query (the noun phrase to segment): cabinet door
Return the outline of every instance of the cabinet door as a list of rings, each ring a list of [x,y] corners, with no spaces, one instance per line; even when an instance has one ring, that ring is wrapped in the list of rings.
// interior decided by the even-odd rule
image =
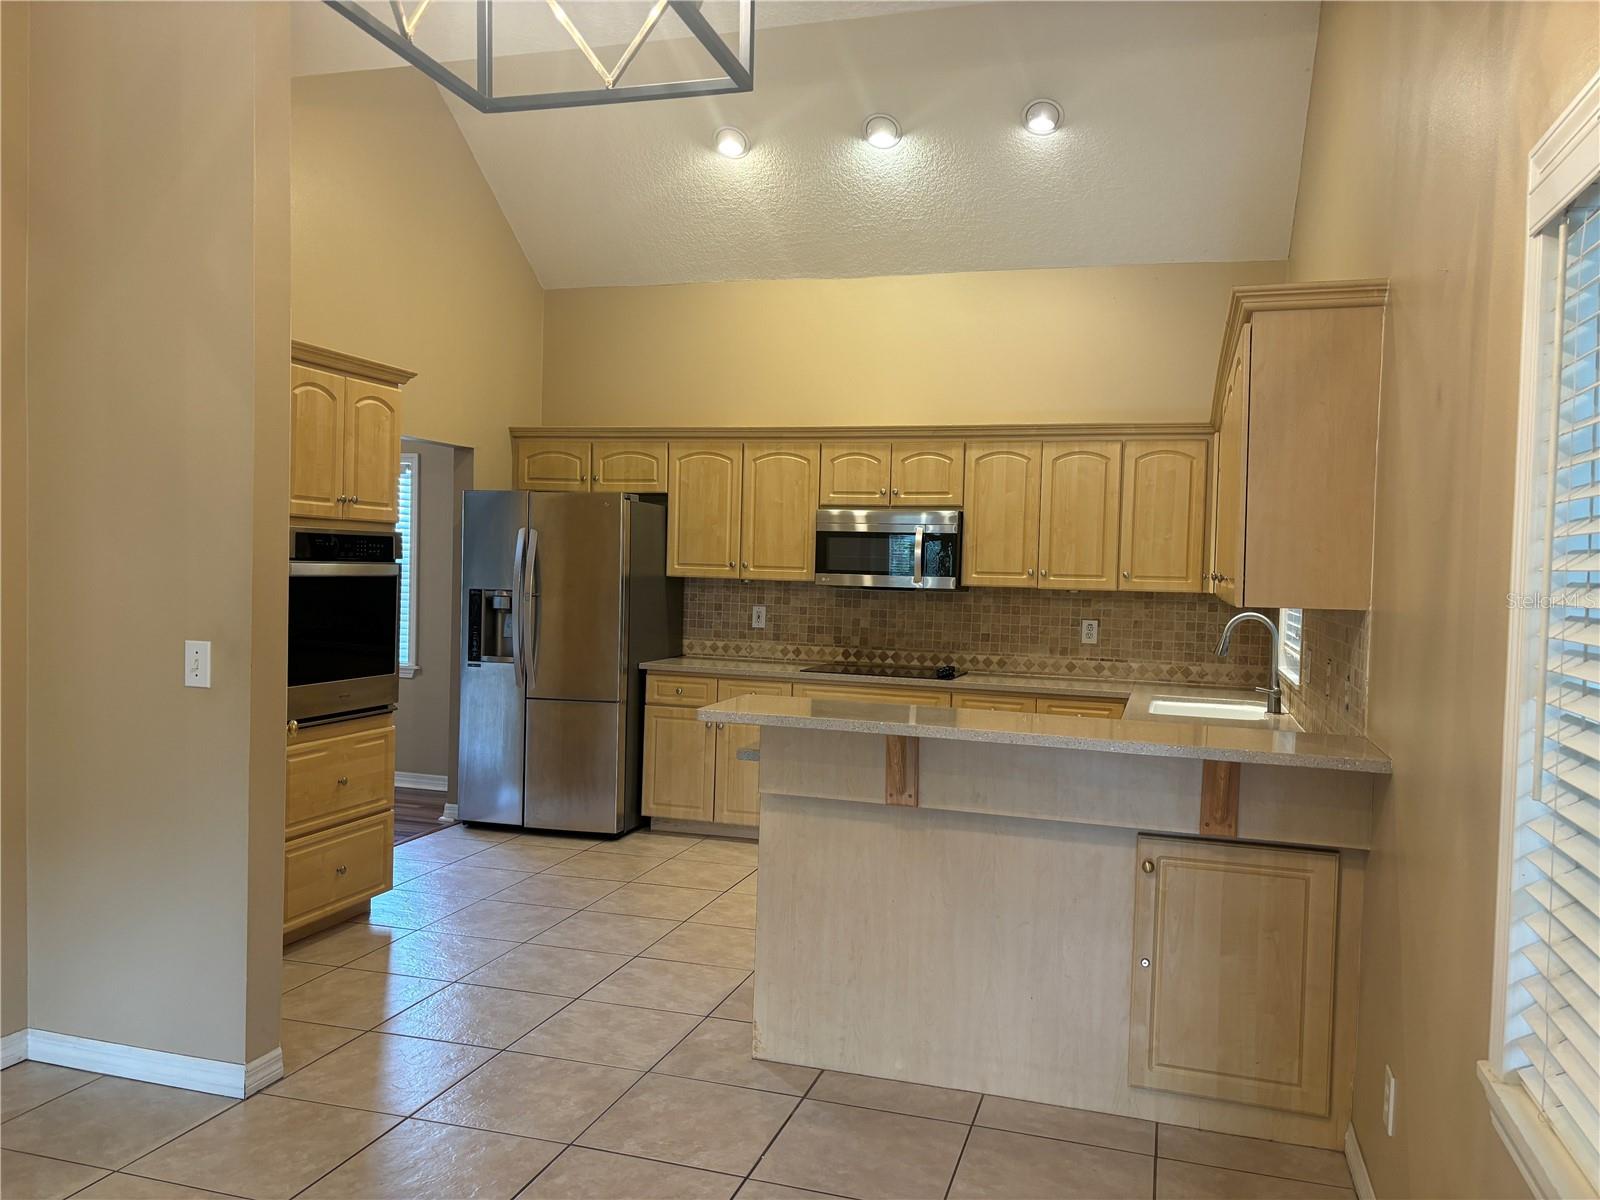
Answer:
[[[815,528],[819,479],[819,447],[817,443],[751,442],[744,445],[741,578],[756,580],[810,580],[814,578]]]
[[[966,445],[965,481],[966,499],[962,553],[962,583],[971,586],[1035,587],[1037,563],[1041,448],[1039,443],[981,442]]]
[[[592,490],[598,492],[661,493],[667,491],[667,443],[650,441],[594,442],[592,454]]]
[[[1224,392],[1218,427],[1215,481],[1215,515],[1212,589],[1221,600],[1237,607],[1242,603],[1243,591],[1246,502],[1245,492],[1249,411],[1249,354],[1251,326],[1246,324],[1241,329]]]
[[[349,378],[346,387],[345,445],[346,449],[344,485],[347,496],[343,518],[392,525],[398,520],[398,475],[400,464],[400,391],[395,387]]]
[[[715,733],[712,725],[699,721],[694,708],[645,706],[645,743],[642,788],[642,810],[645,815],[669,819],[707,821],[713,820],[713,789],[715,766]]]
[[[886,442],[835,442],[821,444],[821,479],[819,504],[823,507],[856,507],[885,505],[889,503],[891,445]]]
[[[1332,853],[1144,836],[1137,843],[1128,1080],[1132,1085],[1315,1115],[1329,1112],[1339,856]]]
[[[1039,587],[1115,591],[1117,584],[1122,445],[1119,441],[1072,441],[1043,444],[1042,457]]]
[[[1207,442],[1198,438],[1168,441],[1127,441],[1124,451],[1121,522],[1120,587],[1124,590],[1200,593],[1204,543]]]
[[[952,694],[952,707],[962,709],[1030,714],[1036,711],[1033,697],[1002,693],[974,692],[957,692]]]
[[[760,729],[752,726],[719,724],[716,730],[716,767],[714,817],[715,822],[751,826],[759,823],[758,763],[738,759],[738,751],[760,747]],[[717,701],[723,701],[746,695],[787,696],[791,694],[791,685],[782,683],[726,679],[718,682]]]
[[[291,410],[291,485],[289,510],[291,516],[326,518],[339,518],[342,514],[344,457],[345,377],[294,364],[292,368]]]
[[[297,735],[287,747],[285,834],[291,839],[370,812],[391,809],[394,801],[395,726],[389,720],[381,719],[375,721],[342,723],[331,728],[348,730],[324,737]]]
[[[894,443],[892,449],[891,502],[898,506],[929,508],[958,507],[963,500],[964,465],[963,444],[958,442],[920,441]]]
[[[533,491],[580,492],[589,490],[591,444],[586,441],[555,439],[531,439],[518,441],[517,481],[520,488]]]
[[[739,442],[674,442],[669,446],[668,575],[734,579],[739,576],[740,509],[743,448]]]

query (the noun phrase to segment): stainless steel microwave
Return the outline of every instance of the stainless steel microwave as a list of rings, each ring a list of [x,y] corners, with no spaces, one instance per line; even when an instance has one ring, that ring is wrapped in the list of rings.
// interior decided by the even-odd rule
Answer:
[[[959,581],[961,512],[957,510],[915,510],[895,508],[819,509],[816,520],[815,582],[822,585],[952,590]]]

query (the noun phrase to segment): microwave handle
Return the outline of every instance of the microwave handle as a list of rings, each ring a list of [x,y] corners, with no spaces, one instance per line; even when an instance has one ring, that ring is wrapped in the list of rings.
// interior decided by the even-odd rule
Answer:
[[[915,587],[921,587],[923,582],[923,563],[925,526],[919,524],[915,529],[914,552],[914,564],[913,583]]]
[[[511,597],[512,657],[517,685],[520,691],[525,693],[525,661],[523,651],[523,585],[529,528],[518,528],[514,557],[514,567],[515,581]]]

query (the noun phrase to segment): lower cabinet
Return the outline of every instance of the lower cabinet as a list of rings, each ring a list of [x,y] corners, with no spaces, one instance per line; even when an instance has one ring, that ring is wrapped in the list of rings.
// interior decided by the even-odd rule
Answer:
[[[759,763],[739,759],[738,751],[758,748],[760,743],[760,732],[758,728],[718,723],[716,727],[716,764],[714,820],[721,823],[751,826],[759,824]],[[724,679],[718,683],[717,700],[724,701],[746,695],[787,696],[791,694],[791,686],[783,683]]]
[[[360,905],[392,886],[394,727],[391,717],[379,716],[290,732],[286,752],[284,931],[286,936],[322,923]]]
[[[1037,713],[1045,715],[1095,717],[1121,719],[1127,703],[1121,699],[1088,697],[1052,697],[1040,696],[1037,701]]]
[[[642,803],[643,815],[667,819],[711,822],[750,827],[759,822],[758,763],[738,758],[739,751],[759,747],[759,730],[752,727],[703,723],[696,713],[701,705],[746,695],[790,696],[788,683],[651,674],[646,685],[645,738]]]
[[[1337,853],[1146,835],[1138,838],[1134,872],[1135,902],[1131,974],[1129,1079],[1130,1085],[1311,1115],[1329,1112],[1339,878]]]

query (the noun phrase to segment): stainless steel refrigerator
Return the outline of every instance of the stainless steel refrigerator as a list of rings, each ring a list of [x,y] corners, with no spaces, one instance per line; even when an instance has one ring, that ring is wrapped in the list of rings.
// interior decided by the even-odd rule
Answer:
[[[469,491],[463,495],[460,735],[457,784],[461,820],[614,835],[639,824],[643,700],[642,661],[677,655],[681,649],[682,582],[666,576],[666,511],[663,505],[620,495]]]

